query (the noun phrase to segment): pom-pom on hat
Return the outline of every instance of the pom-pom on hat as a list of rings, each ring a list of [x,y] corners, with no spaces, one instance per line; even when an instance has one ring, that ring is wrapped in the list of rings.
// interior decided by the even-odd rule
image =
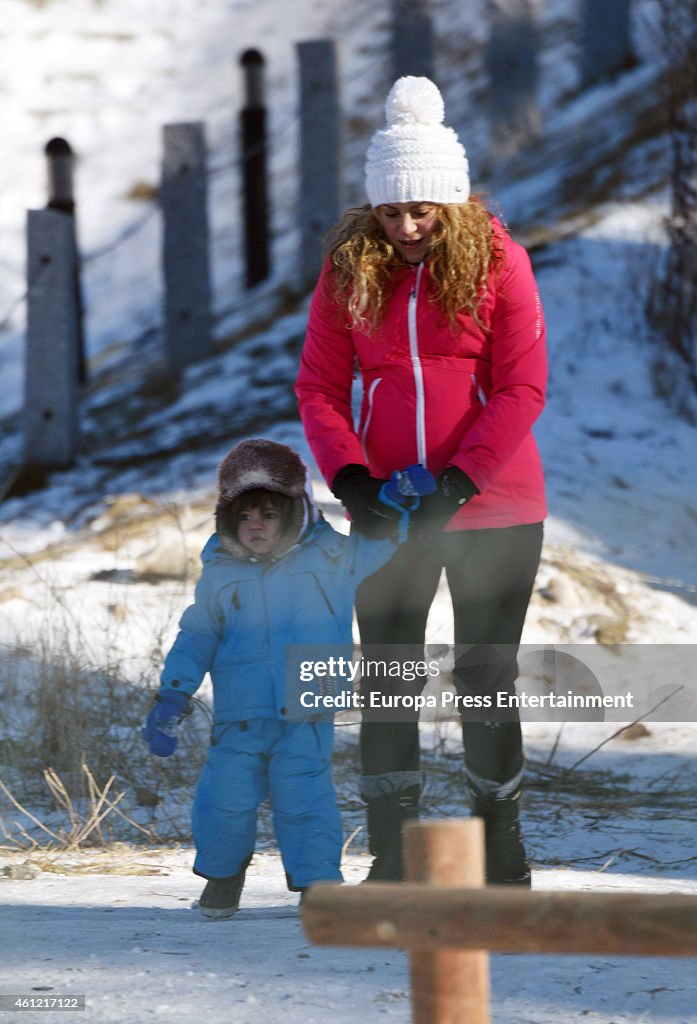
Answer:
[[[409,202],[431,202],[441,204],[465,203],[470,195],[469,166],[465,151],[454,130],[444,125],[444,103],[440,92],[430,78],[407,76],[396,80],[389,93],[385,105],[387,125],[373,135],[367,154],[365,173],[366,192],[372,207],[390,203]]]

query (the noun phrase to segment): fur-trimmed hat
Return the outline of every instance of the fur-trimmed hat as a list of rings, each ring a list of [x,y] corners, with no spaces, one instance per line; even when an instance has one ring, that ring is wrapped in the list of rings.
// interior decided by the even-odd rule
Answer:
[[[423,77],[405,76],[396,81],[388,94],[385,105],[387,125],[373,135],[367,154],[365,173],[366,192],[372,208],[385,204],[408,202],[430,202],[438,204],[458,204],[467,202],[470,192],[469,167],[465,151],[453,129],[444,125],[444,103],[440,91],[430,79]]]
[[[226,513],[236,497],[250,490],[261,489],[283,494],[293,499],[293,507],[291,525],[274,552],[274,556],[281,554],[294,545],[314,518],[314,511],[307,468],[297,453],[285,445],[262,438],[257,438],[243,441],[230,451],[219,467],[218,478],[219,495],[216,510],[216,531],[224,548],[239,558],[249,554],[230,531]]]

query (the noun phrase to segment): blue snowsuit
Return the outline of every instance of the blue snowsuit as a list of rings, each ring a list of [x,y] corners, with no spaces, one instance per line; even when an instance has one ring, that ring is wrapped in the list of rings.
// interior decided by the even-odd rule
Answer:
[[[383,565],[395,551],[394,542],[339,534],[320,518],[293,547],[276,560],[234,556],[214,533],[202,552],[203,569],[192,604],[183,614],[178,635],[162,669],[161,688],[193,694],[209,671],[213,682],[214,720],[209,754],[197,787],[192,815],[192,832],[197,851],[194,872],[210,879],[238,875],[254,852],[258,805],[270,794],[276,835],[290,889],[298,890],[318,881],[341,881],[340,861],[343,833],[331,776],[333,721],[326,720],[287,721],[285,667],[287,644],[351,645],[355,591],[362,581]]]

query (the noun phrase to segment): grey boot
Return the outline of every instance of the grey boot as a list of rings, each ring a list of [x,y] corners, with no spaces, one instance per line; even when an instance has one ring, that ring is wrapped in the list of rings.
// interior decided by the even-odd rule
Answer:
[[[245,871],[237,875],[219,879],[209,879],[199,899],[198,904],[201,914],[209,919],[225,919],[234,915],[238,909],[245,878]]]
[[[211,919],[225,919],[234,915],[238,911],[241,894],[244,886],[246,871],[252,859],[253,852],[241,863],[239,874],[222,878],[209,878],[198,902],[199,909],[202,915]]]

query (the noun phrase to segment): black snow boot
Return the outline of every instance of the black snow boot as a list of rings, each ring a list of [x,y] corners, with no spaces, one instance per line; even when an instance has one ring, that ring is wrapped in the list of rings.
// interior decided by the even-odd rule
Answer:
[[[239,874],[221,879],[209,879],[198,901],[199,909],[204,916],[211,919],[224,919],[233,916],[239,907],[240,898],[245,878],[245,873],[243,869]]]
[[[412,786],[400,792],[387,794],[367,801],[367,818],[370,852],[375,857],[365,882],[397,881],[403,881],[402,836],[402,826],[406,820],[418,818],[419,786]]]
[[[519,822],[519,808],[520,788],[508,797],[499,799],[494,796],[484,796],[471,789],[472,809],[474,815],[483,819],[485,826],[486,866],[486,884],[499,885],[515,885],[531,887],[531,872],[527,859]]]

